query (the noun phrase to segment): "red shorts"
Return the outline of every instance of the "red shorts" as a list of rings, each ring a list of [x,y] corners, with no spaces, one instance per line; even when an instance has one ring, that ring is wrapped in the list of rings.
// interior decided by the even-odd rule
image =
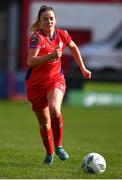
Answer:
[[[34,87],[35,86],[29,87],[28,87],[26,82],[26,92],[28,100],[30,101],[32,105],[32,109],[33,111],[37,111],[42,109],[46,107],[47,106],[48,106],[47,94],[53,89],[56,88],[60,89],[63,93],[65,93],[66,87],[65,81],[64,77],[60,76],[57,81],[57,78],[56,81],[54,81],[51,83],[47,85],[49,86],[37,87],[38,86]]]

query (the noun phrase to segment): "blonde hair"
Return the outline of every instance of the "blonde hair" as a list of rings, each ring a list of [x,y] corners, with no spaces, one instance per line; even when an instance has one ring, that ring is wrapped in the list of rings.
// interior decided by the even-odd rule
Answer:
[[[55,15],[55,12],[53,8],[54,7],[49,7],[45,5],[42,5],[39,10],[37,18],[35,22],[30,26],[29,31],[32,32],[36,31],[39,27],[40,29],[40,18],[43,12],[48,11],[50,10],[54,12]]]
[[[30,32],[34,32],[35,31],[40,27],[40,23],[38,19],[31,25],[31,27],[29,29]]]

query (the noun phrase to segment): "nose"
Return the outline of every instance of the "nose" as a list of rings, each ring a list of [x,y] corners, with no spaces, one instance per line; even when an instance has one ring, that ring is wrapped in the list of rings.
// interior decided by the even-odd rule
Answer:
[[[48,18],[47,21],[50,25],[51,21],[50,18],[49,20]]]

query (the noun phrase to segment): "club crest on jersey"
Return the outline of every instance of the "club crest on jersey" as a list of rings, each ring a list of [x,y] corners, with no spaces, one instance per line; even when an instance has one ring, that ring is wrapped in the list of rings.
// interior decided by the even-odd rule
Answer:
[[[62,50],[63,44],[63,42],[59,42],[59,46]]]

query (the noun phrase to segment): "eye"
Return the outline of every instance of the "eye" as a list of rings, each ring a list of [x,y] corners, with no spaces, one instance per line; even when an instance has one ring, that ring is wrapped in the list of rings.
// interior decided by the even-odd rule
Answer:
[[[55,19],[52,17],[50,17],[51,22],[53,20]]]
[[[49,19],[45,17],[44,16],[43,20],[46,21]]]

